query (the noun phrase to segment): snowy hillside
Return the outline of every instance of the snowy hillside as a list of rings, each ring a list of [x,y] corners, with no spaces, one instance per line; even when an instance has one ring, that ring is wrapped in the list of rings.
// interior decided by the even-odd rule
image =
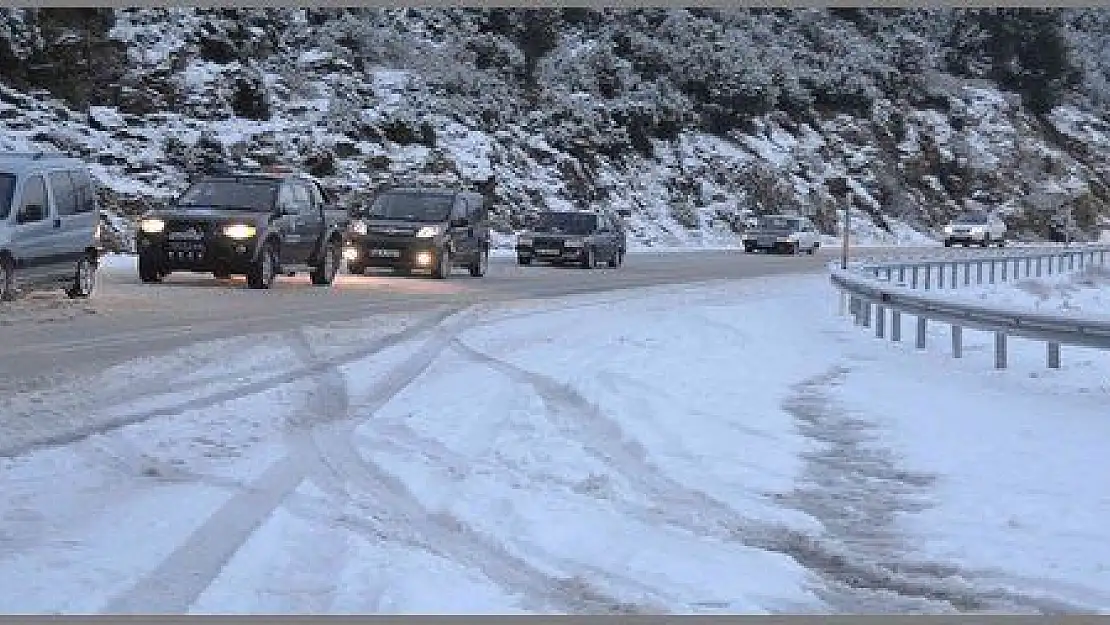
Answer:
[[[347,204],[355,204],[386,182],[428,182],[466,185],[490,196],[502,235],[520,228],[527,212],[548,207],[601,205],[630,210],[634,238],[642,245],[726,245],[735,242],[741,213],[797,211],[812,215],[827,234],[836,234],[840,218],[826,181],[847,176],[854,210],[853,229],[861,239],[895,242],[928,239],[938,224],[963,207],[995,206],[1022,236],[1044,237],[1053,216],[1067,210],[1088,231],[1109,213],[1106,156],[1110,151],[1110,126],[1103,116],[1107,11],[976,13],[903,11],[517,10],[2,9],[0,18],[0,149],[55,149],[86,158],[105,187],[105,203],[120,215],[132,215],[181,191],[189,176],[216,162],[250,168],[275,163],[303,167],[324,179]]]

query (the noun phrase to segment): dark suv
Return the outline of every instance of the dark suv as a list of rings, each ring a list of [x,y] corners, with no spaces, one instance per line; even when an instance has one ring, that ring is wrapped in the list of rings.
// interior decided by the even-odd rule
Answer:
[[[350,274],[361,274],[368,268],[390,268],[399,273],[408,273],[414,269],[429,270],[435,278],[446,279],[454,267],[466,267],[472,277],[485,276],[489,260],[490,232],[485,198],[479,193],[438,188],[390,188],[377,194],[370,206],[355,211],[348,226],[344,254]]]
[[[101,211],[97,200],[96,189],[86,163],[78,159],[42,153],[0,153],[0,300],[14,300],[18,291],[63,287],[70,298],[88,298],[94,290],[97,270],[103,250],[101,242]]]
[[[519,236],[516,248],[519,265],[529,265],[534,261],[547,262],[556,264],[577,263],[583,268],[592,269],[600,262],[607,262],[610,267],[617,267],[622,264],[627,250],[627,236],[620,219],[608,211],[545,211],[537,215],[530,230]]]
[[[268,289],[279,274],[293,275],[296,271],[308,271],[315,285],[331,285],[340,266],[342,249],[342,231],[337,225],[328,195],[314,178],[302,174],[268,173],[206,176],[192,183],[170,208],[151,212],[141,220],[137,243],[140,280],[149,283],[158,282],[174,271],[212,273],[220,279],[236,274],[245,275],[250,288]]]

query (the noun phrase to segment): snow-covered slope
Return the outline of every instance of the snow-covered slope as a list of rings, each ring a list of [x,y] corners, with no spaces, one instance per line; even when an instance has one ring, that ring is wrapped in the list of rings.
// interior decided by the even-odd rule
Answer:
[[[867,17],[798,10],[787,14],[680,11],[547,12],[455,10],[248,10],[148,9],[111,11],[99,33],[61,16],[13,9],[0,11],[0,56],[33,67],[38,49],[65,51],[75,36],[98,37],[104,57],[115,60],[106,97],[80,80],[35,90],[31,71],[7,76],[0,86],[0,149],[56,149],[86,158],[105,188],[105,203],[120,215],[133,215],[180,192],[189,175],[217,162],[251,168],[276,163],[300,166],[323,178],[348,204],[355,204],[385,182],[424,182],[465,185],[488,194],[502,235],[520,227],[527,212],[550,207],[602,205],[632,211],[630,223],[637,245],[735,245],[741,217],[751,211],[809,213],[829,236],[837,234],[842,211],[826,185],[831,178],[848,178],[855,234],[862,241],[898,243],[929,240],[937,224],[964,207],[998,208],[1016,230],[1036,237],[1059,210],[1072,211],[1084,226],[1106,213],[1103,156],[1110,151],[1110,131],[1090,99],[1072,98],[1040,117],[1032,113],[1021,95],[1005,91],[995,82],[942,72],[939,25],[906,17]],[[912,70],[892,51],[909,39],[923,46],[924,67]],[[1072,38],[1091,50],[1100,40],[1085,30]],[[742,61],[764,62],[765,76]]]

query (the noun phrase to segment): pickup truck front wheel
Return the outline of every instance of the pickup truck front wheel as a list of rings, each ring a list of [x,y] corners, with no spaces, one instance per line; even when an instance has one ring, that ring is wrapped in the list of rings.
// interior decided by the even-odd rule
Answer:
[[[266,242],[258,257],[251,266],[247,274],[247,278],[248,286],[253,289],[269,289],[273,284],[276,278],[277,264],[277,250],[275,245],[271,242]]]
[[[477,253],[477,257],[468,267],[469,272],[472,277],[483,277],[486,273],[488,269],[489,255],[489,249],[483,249]]]
[[[341,257],[341,248],[339,244],[335,243],[330,243],[325,248],[321,262],[311,271],[311,280],[314,285],[321,286],[326,286],[332,284],[338,271]]]
[[[0,257],[0,301],[11,301],[15,299],[15,277],[14,268],[12,262],[5,258]]]

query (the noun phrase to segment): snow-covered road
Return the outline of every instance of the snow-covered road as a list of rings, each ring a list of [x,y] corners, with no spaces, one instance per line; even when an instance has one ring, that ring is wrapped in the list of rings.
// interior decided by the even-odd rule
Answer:
[[[238,341],[222,341],[118,366],[68,387],[32,389],[4,399],[4,441],[43,440],[33,415],[54,412],[52,445],[0,461],[0,611],[11,613],[499,613],[1053,612],[1110,610],[1110,557],[1108,489],[1106,385],[1094,356],[1067,359],[1060,371],[1042,371],[1039,350],[1000,373],[978,363],[973,339],[963,362],[876,340],[839,317],[826,277],[772,278],[484,306],[412,316],[395,315]]]

